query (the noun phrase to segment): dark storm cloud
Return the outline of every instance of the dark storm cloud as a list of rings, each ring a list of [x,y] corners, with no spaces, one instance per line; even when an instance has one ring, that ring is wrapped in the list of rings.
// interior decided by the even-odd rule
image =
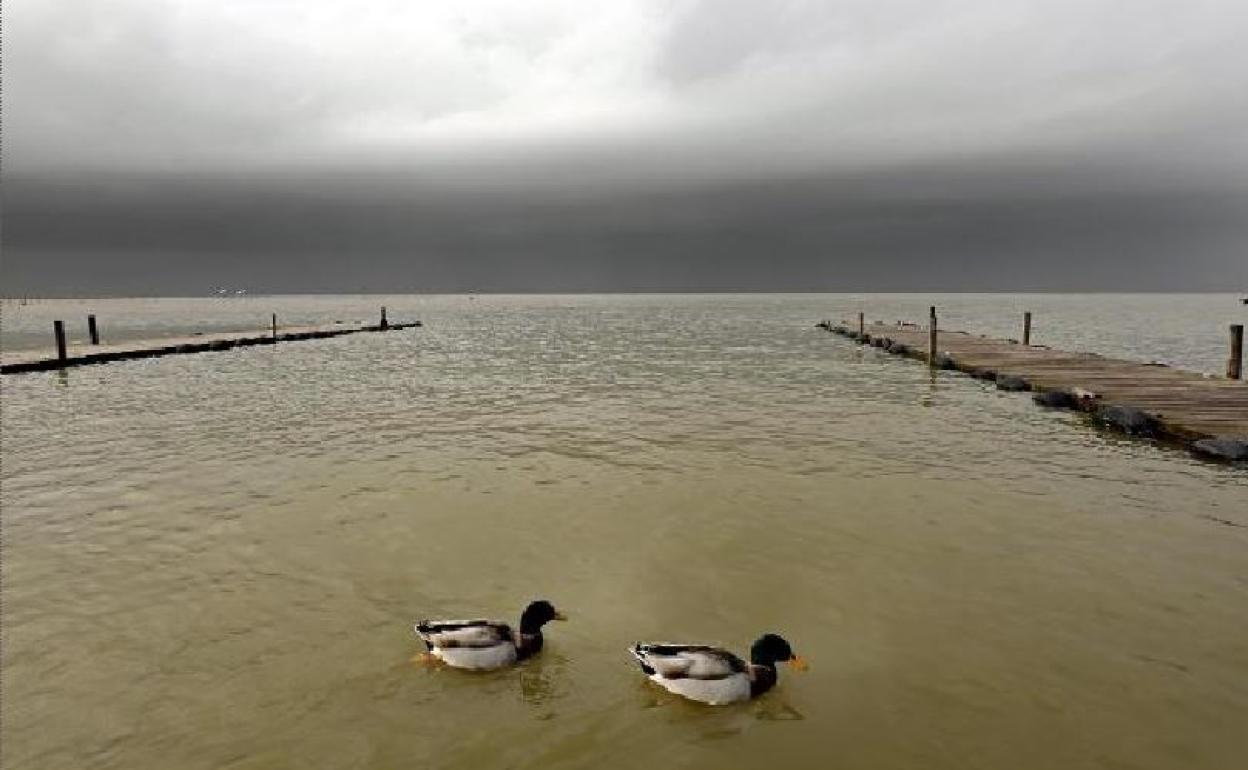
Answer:
[[[10,208],[10,257],[6,268],[17,282],[64,292],[206,293],[218,285],[244,286],[253,291],[541,291],[1029,289],[1228,289],[1227,278],[1244,279],[1247,195],[1216,192],[1055,195],[1042,184],[1025,193],[1026,180],[1011,172],[952,183],[950,175],[929,170],[927,179],[911,170],[893,179],[784,179],[690,188],[586,194],[560,190],[538,194],[507,189],[389,189],[366,183],[344,199],[324,195],[325,188],[353,187],[349,181],[316,177],[247,183],[129,179],[67,187],[25,185]]]
[[[261,290],[558,290],[923,288],[1221,288],[1248,281],[1243,253],[1248,215],[1248,58],[1241,50],[1248,8],[1237,2],[938,0],[923,2],[620,2],[605,8],[557,0],[518,7],[498,0],[471,0],[460,4],[268,2],[23,0],[5,7],[5,291],[194,292],[225,283]]]

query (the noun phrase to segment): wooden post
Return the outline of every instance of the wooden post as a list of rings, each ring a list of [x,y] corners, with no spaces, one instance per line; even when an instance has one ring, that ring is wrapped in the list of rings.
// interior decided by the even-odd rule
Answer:
[[[99,345],[99,338],[95,314],[89,314],[87,321],[90,340],[92,345]]]
[[[1032,321],[1032,314],[1029,310],[1024,313],[1023,341],[1022,345],[1029,346],[1030,344],[1031,331]]]
[[[67,360],[66,340],[63,321],[59,320],[54,320],[54,333],[56,341],[58,360],[63,363]]]
[[[1244,325],[1240,324],[1231,324],[1230,328],[1230,353],[1227,364],[1227,377],[1231,379],[1242,379],[1243,344]]]
[[[273,313],[271,321],[272,337],[275,343],[277,340],[277,318],[276,313]]]
[[[380,329],[384,330],[388,329],[388,325],[386,307],[381,305],[380,325]]]
[[[865,312],[858,312],[858,322],[859,332],[860,336],[865,334]]]
[[[937,354],[937,318],[935,305],[929,308],[929,339],[928,362],[929,366],[935,366]]]

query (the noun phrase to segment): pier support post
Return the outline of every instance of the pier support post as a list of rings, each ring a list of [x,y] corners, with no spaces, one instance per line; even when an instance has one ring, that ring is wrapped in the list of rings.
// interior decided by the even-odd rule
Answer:
[[[929,308],[929,335],[928,354],[927,358],[929,366],[935,366],[936,362],[938,341],[937,340],[937,317],[935,305]]]
[[[859,335],[865,335],[865,312],[858,312],[858,327]]]
[[[1022,343],[1025,347],[1030,345],[1032,321],[1032,314],[1029,310],[1024,313],[1024,321]]]
[[[67,353],[65,332],[63,320],[54,320],[54,332],[56,343],[58,360],[63,366],[68,357]]]
[[[1233,324],[1229,326],[1230,334],[1230,353],[1227,364],[1227,378],[1232,379],[1242,379],[1243,341],[1244,326],[1240,324]]]
[[[88,329],[90,340],[92,345],[99,345],[99,338],[95,314],[89,314],[87,320]]]
[[[277,340],[277,318],[276,313],[273,313],[271,319],[271,330],[273,341],[276,342]]]
[[[388,329],[387,311],[385,306],[381,306],[380,319],[380,329],[384,330]]]

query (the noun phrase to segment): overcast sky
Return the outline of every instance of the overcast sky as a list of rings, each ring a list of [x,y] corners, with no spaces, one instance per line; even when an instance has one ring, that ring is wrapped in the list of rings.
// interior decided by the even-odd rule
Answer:
[[[12,0],[4,5],[4,292],[205,293],[215,285],[246,285],[254,291],[794,289],[1248,289],[1248,4],[1238,0],[848,0],[837,2],[459,0],[455,2],[282,0]]]

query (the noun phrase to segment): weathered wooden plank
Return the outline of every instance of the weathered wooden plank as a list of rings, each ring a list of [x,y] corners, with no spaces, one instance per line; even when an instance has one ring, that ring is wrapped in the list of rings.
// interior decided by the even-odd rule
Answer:
[[[261,331],[209,333],[189,336],[143,340],[107,345],[83,344],[66,346],[63,358],[58,351],[43,350],[6,352],[0,365],[0,373],[12,374],[159,356],[225,350],[235,347],[273,344],[279,341],[296,341],[326,338],[354,333],[399,330],[422,326],[420,321],[410,323],[379,325],[348,325],[338,324],[314,326],[288,327],[282,334],[276,334],[276,329]]]
[[[934,308],[927,328],[911,323],[889,325],[877,322],[861,328],[858,324],[826,325],[829,330],[904,355],[981,376],[1020,378],[1033,391],[1091,392],[1096,399],[1068,399],[1072,406],[1099,413],[1111,407],[1127,407],[1141,412],[1157,424],[1148,435],[1185,442],[1194,447],[1211,439],[1229,439],[1234,452],[1241,445],[1248,460],[1248,384],[1241,380],[1212,377],[1163,365],[1105,357],[1095,353],[1063,351],[958,331],[940,330],[938,336],[933,334]],[[1024,317],[1024,340],[1030,337],[1030,325]]]

